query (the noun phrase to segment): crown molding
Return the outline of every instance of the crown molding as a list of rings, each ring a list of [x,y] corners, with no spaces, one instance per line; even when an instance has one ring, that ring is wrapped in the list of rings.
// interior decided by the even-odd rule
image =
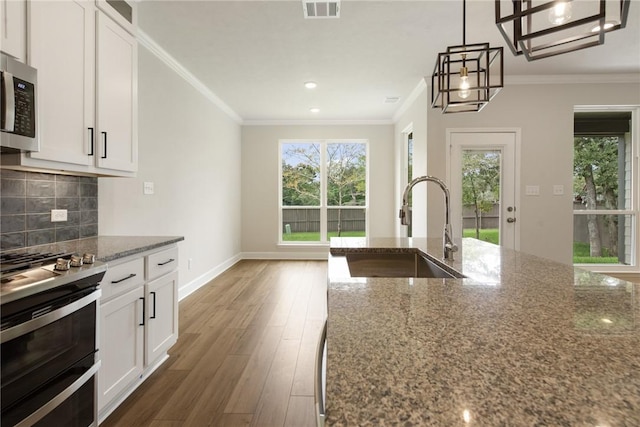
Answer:
[[[138,29],[137,34],[137,39],[140,45],[144,46],[148,50],[164,63],[215,105],[233,120],[239,124],[243,124],[243,118],[239,115],[211,90],[158,44],[142,30]]]
[[[640,73],[632,73],[628,74],[578,74],[556,75],[527,75],[505,76],[505,85],[518,85],[541,84],[600,84],[623,83],[640,83]]]
[[[398,109],[394,114],[392,118],[392,122],[396,123],[405,112],[413,105],[416,100],[422,93],[427,87],[426,77],[419,81],[417,85]]]
[[[243,123],[244,126],[313,126],[326,126],[355,125],[393,125],[394,121],[390,119],[388,120],[245,120]]]

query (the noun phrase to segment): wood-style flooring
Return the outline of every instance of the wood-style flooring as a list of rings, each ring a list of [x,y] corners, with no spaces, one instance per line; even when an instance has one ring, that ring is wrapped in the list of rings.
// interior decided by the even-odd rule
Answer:
[[[179,303],[179,340],[169,352],[170,358],[139,387],[125,402],[104,421],[102,427],[127,426],[177,427],[188,426],[315,426],[314,401],[314,370],[316,346],[326,314],[327,261],[269,261],[243,260]]]

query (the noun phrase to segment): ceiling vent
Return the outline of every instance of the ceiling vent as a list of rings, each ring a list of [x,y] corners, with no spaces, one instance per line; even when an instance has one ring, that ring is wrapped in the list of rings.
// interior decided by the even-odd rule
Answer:
[[[386,97],[384,102],[388,104],[393,104],[398,102],[400,98],[401,97],[393,96],[389,96],[387,97]]]
[[[302,0],[303,4],[304,16],[305,19],[338,18],[339,18],[340,12],[340,1],[316,1]]]

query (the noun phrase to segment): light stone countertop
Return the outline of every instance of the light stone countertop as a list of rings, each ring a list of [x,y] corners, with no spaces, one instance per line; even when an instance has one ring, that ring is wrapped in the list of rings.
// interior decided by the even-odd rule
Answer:
[[[383,248],[405,251],[416,248],[442,259],[441,239],[386,239],[332,238],[329,262],[326,390],[326,424],[333,426],[403,425],[464,426],[640,426],[640,285],[609,277],[471,239],[465,239],[450,266],[468,277],[463,279],[374,278],[350,278],[343,253]]]
[[[11,251],[7,251],[7,253],[37,251],[60,252],[71,252],[79,254],[90,253],[96,255],[96,259],[103,262],[108,262],[183,241],[185,237],[179,236],[99,236],[94,237],[67,241],[44,245],[30,247]]]

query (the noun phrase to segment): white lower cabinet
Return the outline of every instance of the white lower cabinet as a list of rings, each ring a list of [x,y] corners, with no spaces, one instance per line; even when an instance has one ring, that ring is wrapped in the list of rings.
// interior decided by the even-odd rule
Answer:
[[[144,345],[143,304],[144,290],[139,287],[101,305],[101,327],[99,352],[102,364],[99,373],[99,410],[129,387],[131,383],[141,375],[144,367],[143,349]]]
[[[166,353],[169,348],[175,344],[178,334],[178,319],[177,315],[178,299],[177,290],[178,272],[175,271],[145,285],[146,290],[145,294],[146,298],[148,318],[147,331],[145,343],[145,363],[150,364]]]
[[[127,398],[167,357],[167,352],[178,339],[178,250],[176,245],[158,249],[109,264],[107,272],[101,284],[103,291],[100,310],[100,340],[99,353],[102,364],[98,376],[98,401],[99,421],[101,422]]]

